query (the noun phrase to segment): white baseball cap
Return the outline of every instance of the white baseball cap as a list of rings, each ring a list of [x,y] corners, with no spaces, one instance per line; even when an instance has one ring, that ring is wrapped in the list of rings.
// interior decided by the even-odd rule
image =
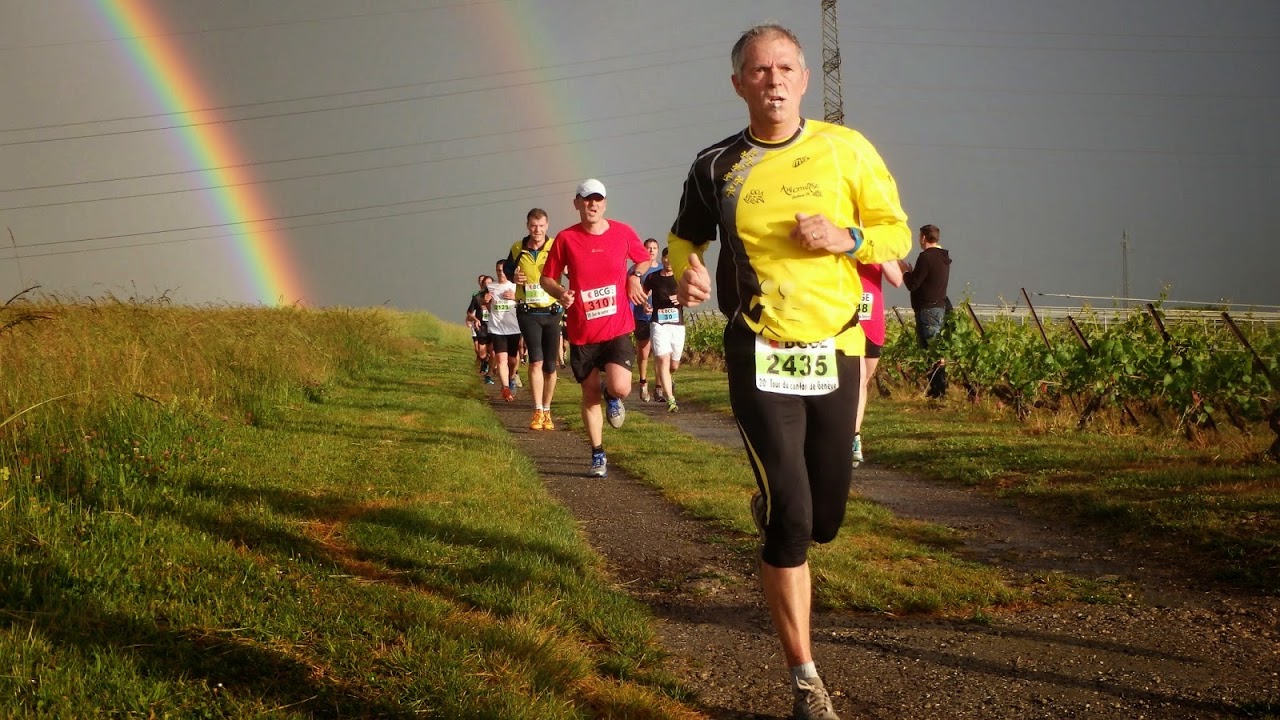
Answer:
[[[602,197],[607,197],[605,187],[602,182],[594,178],[590,178],[581,182],[577,187],[575,196],[584,198],[594,194],[598,194]]]

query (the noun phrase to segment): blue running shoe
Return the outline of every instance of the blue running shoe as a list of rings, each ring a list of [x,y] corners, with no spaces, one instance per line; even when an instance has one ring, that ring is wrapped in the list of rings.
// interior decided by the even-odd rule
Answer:
[[[606,394],[606,402],[607,408],[606,412],[609,423],[615,429],[623,427],[625,419],[625,408],[622,401]]]
[[[603,478],[607,476],[607,459],[604,450],[593,451],[589,475],[595,477]]]
[[[862,463],[864,459],[861,441],[860,434],[855,434],[852,445],[852,453],[853,467],[856,468]]]

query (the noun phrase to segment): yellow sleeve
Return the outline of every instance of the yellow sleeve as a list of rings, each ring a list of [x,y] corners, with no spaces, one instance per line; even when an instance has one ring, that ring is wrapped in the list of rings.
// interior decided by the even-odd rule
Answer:
[[[875,148],[861,136],[856,144],[858,159],[854,181],[854,200],[858,223],[865,241],[855,254],[856,260],[869,265],[878,264],[906,257],[912,249],[912,233],[907,223],[907,216],[901,205],[895,180]]]
[[[668,251],[671,261],[674,276],[679,280],[689,265],[688,259],[690,255],[696,252],[699,258],[706,265],[704,254],[710,244],[709,242],[697,245],[690,241],[670,233],[667,239]]]

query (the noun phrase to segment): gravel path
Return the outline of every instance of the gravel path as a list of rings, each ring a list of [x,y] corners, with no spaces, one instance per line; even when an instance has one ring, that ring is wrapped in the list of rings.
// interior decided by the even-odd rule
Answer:
[[[1177,556],[1164,549],[1108,546],[1103,540],[1053,526],[986,494],[865,465],[855,472],[855,490],[902,516],[948,525],[964,533],[966,555],[1015,573],[1053,569],[1134,587],[1135,604],[1058,606],[995,614],[987,624],[917,616],[903,617],[820,611],[814,617],[814,655],[842,718],[1174,718],[1276,717],[1280,710],[1280,599],[1200,587],[1178,571]],[[602,554],[617,585],[651,607],[674,666],[698,692],[699,707],[711,718],[786,718],[790,710],[785,667],[759,592],[753,558],[730,551],[715,538],[724,532],[687,516],[650,487],[614,467],[605,481],[585,477],[589,448],[580,433],[528,431],[528,405],[495,402],[493,407],[524,453],[534,461],[552,494],[577,516],[590,543]],[[702,440],[738,448],[741,442],[730,419],[690,407],[668,416],[657,404],[641,404],[634,396],[627,409],[673,425]]]

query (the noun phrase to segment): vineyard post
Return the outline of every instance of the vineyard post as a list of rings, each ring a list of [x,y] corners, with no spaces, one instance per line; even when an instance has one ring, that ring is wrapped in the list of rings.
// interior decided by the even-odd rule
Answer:
[[[1043,326],[1040,321],[1033,305],[1025,288],[1021,288],[1021,293],[1029,308],[1030,314],[1036,325],[1046,347],[1051,351],[1053,350],[1052,345]],[[1072,406],[1073,411],[1080,412],[1073,395],[1067,395],[1068,399]]]
[[[1164,341],[1177,351],[1177,347],[1169,333],[1160,315],[1153,303],[1147,303],[1146,307]],[[1190,421],[1184,419],[1183,424],[1188,440],[1194,440],[1197,434],[1196,429]],[[1193,407],[1182,416],[1187,419],[1191,412],[1202,405],[1202,400],[1197,391],[1193,391]],[[1213,424],[1213,417],[1208,415],[1209,425]],[[1237,427],[1241,424],[1237,421]]]
[[[908,385],[914,385],[915,381],[909,376],[903,367],[900,359],[898,359],[895,364],[900,375]],[[906,332],[906,326],[898,307],[895,304],[892,308],[903,332]]]
[[[1043,326],[1040,321],[1033,305],[1025,288],[1021,288],[1021,292],[1028,306],[1031,316],[1037,327],[1044,343],[1048,349],[1053,350],[1052,345],[1048,338]]]
[[[1087,353],[1091,354],[1092,350],[1091,346],[1079,327],[1074,318],[1068,315],[1067,320],[1071,329]],[[1120,404],[1123,412],[1129,419],[1135,427],[1141,426],[1136,417],[1123,401]],[[1080,419],[1080,426],[1083,427],[1088,421],[1088,416],[1096,411],[1098,403],[1092,402],[1086,410],[1087,415],[1082,415]]]
[[[1167,331],[1162,319],[1159,315],[1153,303],[1147,303],[1146,306],[1150,315],[1153,319],[1159,332],[1164,340],[1168,343],[1172,342],[1171,337]]]
[[[1226,311],[1221,313],[1229,329],[1251,354],[1255,365],[1263,374],[1271,378],[1273,384],[1277,379],[1270,372],[1268,367]],[[1267,419],[1269,427],[1276,433],[1277,437],[1269,449],[1269,454],[1276,460],[1280,460],[1280,405],[1270,408]]]
[[[978,398],[978,392],[976,386],[971,382],[963,365],[958,365],[961,375],[963,384],[966,390],[966,396],[972,402],[976,402]],[[981,324],[967,299],[964,304],[978,331],[981,339],[985,340],[985,334]]]
[[[1269,370],[1265,363],[1251,344],[1241,331],[1227,312],[1224,310],[1221,314],[1227,325],[1233,334],[1251,354],[1255,365],[1264,375],[1270,375]]]
[[[972,307],[970,303],[966,301],[965,306],[979,333],[980,337],[985,338],[985,331],[978,317]]]

